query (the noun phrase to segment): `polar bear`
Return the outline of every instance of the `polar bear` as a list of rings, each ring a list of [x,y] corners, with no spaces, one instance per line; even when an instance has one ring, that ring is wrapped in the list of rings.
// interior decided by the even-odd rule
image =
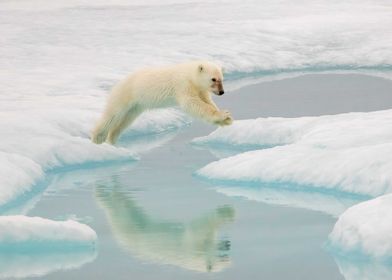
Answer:
[[[223,82],[223,76],[221,67],[210,61],[192,61],[186,63],[154,68],[154,67],[142,69],[130,75],[114,87],[110,95],[103,115],[93,131],[91,139],[94,143],[101,143],[106,142],[114,144],[123,130],[128,126],[144,111],[150,109],[179,105],[178,106],[191,115],[203,119],[208,122],[222,126],[231,124],[233,120],[230,113],[226,110],[220,110],[213,101],[211,97],[211,92],[217,95],[224,95]]]

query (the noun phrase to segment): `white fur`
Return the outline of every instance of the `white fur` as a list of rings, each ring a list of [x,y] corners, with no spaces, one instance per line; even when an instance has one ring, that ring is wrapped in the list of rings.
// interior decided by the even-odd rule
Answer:
[[[228,125],[232,123],[232,119],[229,111],[221,111],[211,99],[211,92],[218,93],[223,90],[222,84],[223,78],[222,71],[220,67],[213,63],[208,61],[194,61],[186,63],[163,67],[155,68],[146,68],[138,71],[132,74],[114,87],[111,93],[104,113],[101,119],[96,126],[92,135],[92,141],[96,143],[101,143],[106,141],[112,144],[116,142],[121,132],[128,126],[144,111],[149,109],[179,105],[183,110],[192,115],[203,119],[211,123],[222,125]],[[211,81],[215,78],[216,82]]]

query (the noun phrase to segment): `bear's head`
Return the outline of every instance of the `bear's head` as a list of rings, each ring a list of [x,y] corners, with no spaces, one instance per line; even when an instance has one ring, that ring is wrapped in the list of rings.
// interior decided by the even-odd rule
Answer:
[[[206,91],[212,92],[217,95],[224,95],[222,68],[219,66],[211,62],[206,61],[198,63],[196,78],[197,81],[195,81],[201,90]]]

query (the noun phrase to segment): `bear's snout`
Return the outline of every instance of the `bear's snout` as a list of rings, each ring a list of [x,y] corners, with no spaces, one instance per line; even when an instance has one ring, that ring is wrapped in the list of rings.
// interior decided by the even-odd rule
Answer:
[[[223,95],[224,94],[224,90],[220,90],[219,93],[219,95]]]

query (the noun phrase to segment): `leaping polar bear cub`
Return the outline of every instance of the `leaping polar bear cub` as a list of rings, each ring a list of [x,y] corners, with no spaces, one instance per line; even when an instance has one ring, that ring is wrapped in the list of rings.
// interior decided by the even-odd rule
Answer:
[[[185,112],[214,124],[221,125],[229,125],[233,122],[230,112],[218,108],[211,98],[211,92],[217,95],[224,95],[223,84],[223,76],[221,67],[209,61],[193,61],[187,63],[155,68],[146,68],[138,71],[130,75],[125,79],[116,85],[109,96],[105,111],[93,131],[91,139],[94,142],[99,144],[106,141],[111,144],[115,143],[123,130],[128,126],[144,111],[149,109],[179,105]]]

